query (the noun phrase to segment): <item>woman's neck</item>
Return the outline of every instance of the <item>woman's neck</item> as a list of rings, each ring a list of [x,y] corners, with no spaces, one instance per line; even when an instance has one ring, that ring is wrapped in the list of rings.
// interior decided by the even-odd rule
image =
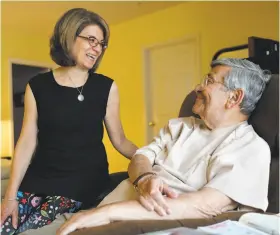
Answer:
[[[72,67],[60,67],[54,70],[54,76],[56,80],[60,85],[72,87],[78,87],[82,86],[86,83],[88,76],[88,70],[83,70],[74,66]]]
[[[66,77],[70,77],[72,80],[73,81],[77,83],[81,83],[86,81],[88,74],[88,70],[82,69],[75,66],[71,67],[62,67],[62,74],[66,76]]]

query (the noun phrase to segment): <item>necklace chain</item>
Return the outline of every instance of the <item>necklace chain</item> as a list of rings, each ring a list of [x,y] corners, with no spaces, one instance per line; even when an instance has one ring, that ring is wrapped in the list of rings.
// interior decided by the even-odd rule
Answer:
[[[84,83],[80,91],[79,89],[75,84],[70,75],[68,73],[68,76],[70,80],[73,84],[75,88],[76,88],[79,93],[78,99],[79,101],[83,101],[84,99],[84,95],[82,93],[84,86],[86,82],[86,79],[88,75],[87,73],[84,79]]]
[[[77,89],[80,94],[82,94],[83,89],[86,81],[86,78],[88,74],[86,75],[84,79],[84,83],[81,89],[81,92],[75,84],[70,75],[68,74],[70,80],[73,84],[76,89]]]

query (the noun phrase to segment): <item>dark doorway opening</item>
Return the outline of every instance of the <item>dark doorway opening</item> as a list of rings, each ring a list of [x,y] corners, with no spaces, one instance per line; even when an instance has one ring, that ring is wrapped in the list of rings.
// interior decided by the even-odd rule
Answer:
[[[22,126],[23,117],[24,111],[24,95],[26,86],[29,80],[37,74],[49,71],[52,68],[38,66],[26,65],[16,63],[12,63],[11,67],[12,71],[12,90],[13,97],[12,95],[13,102],[13,109],[14,141],[14,146],[17,143]]]

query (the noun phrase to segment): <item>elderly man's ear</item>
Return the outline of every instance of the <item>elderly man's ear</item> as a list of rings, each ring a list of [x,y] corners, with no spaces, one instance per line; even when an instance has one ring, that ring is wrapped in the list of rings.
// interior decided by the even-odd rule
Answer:
[[[229,97],[226,104],[226,108],[230,109],[232,108],[240,105],[244,97],[244,91],[241,89],[237,89],[233,91],[230,91]]]

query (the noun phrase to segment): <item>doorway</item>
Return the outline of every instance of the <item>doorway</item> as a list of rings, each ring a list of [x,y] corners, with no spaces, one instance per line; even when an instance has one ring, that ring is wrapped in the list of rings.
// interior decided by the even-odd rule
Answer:
[[[37,65],[37,63],[32,63],[17,61],[11,61],[10,67],[11,71],[11,77],[12,97],[12,101],[13,107],[12,111],[13,127],[14,138],[13,139],[13,146],[15,146],[18,140],[22,125],[24,110],[24,97],[26,86],[30,79],[39,73],[43,73],[51,70],[53,66]]]
[[[176,40],[147,48],[144,52],[145,85],[146,129],[146,144],[150,143],[155,136],[158,135],[159,130],[167,124],[168,120],[178,117],[181,104],[188,93],[193,90],[195,86],[200,80],[200,67],[199,44],[198,36],[193,36]]]

